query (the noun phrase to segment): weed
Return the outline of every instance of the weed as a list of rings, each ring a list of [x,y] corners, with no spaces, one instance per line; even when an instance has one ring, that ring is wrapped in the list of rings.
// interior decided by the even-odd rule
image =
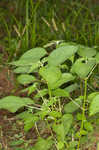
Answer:
[[[33,96],[33,99],[29,98],[24,98],[13,96],[8,96],[1,99],[0,104],[0,108],[6,109],[13,113],[17,111],[20,108],[24,107],[28,108],[24,112],[19,114],[17,117],[22,119],[24,122],[24,130],[26,131],[30,130],[34,126],[38,134],[38,141],[34,147],[38,150],[40,144],[42,145],[41,150],[45,149],[45,144],[46,146],[49,140],[49,144],[47,149],[51,148],[53,149],[56,147],[57,150],[63,149],[67,149],[67,150],[76,148],[80,149],[82,137],[86,137],[87,139],[88,134],[92,132],[93,130],[92,124],[88,121],[91,116],[99,112],[99,105],[98,100],[99,96],[99,92],[91,93],[87,92],[87,83],[97,67],[99,60],[97,57],[99,52],[94,48],[87,47],[82,45],[69,42],[71,43],[64,43],[58,44],[56,49],[49,54],[44,48],[37,48],[31,49],[22,55],[19,60],[8,63],[11,65],[15,66],[14,72],[19,74],[17,78],[18,82],[23,86],[27,85],[28,87],[23,91],[27,91],[29,96],[30,95],[35,92],[35,96]],[[73,96],[73,98],[70,96],[73,91],[72,89],[68,91],[67,89],[71,86],[73,87],[74,83],[79,85],[79,78],[86,82],[84,83],[85,89],[83,95],[78,97]],[[42,120],[45,122],[47,127],[50,131],[50,135],[48,139],[43,139],[39,132],[38,123]],[[80,121],[78,125],[80,129],[73,127],[75,121],[74,116],[77,115]],[[79,58],[75,56],[78,54]],[[66,65],[68,67],[61,67]],[[67,62],[70,61],[71,65]],[[80,88],[77,85],[76,88]],[[79,115],[76,113],[79,111]],[[71,139],[73,134],[73,140]],[[74,91],[78,89],[74,89]]]
[[[85,141],[91,141],[93,132],[93,127],[94,121],[98,122],[97,115],[99,111],[99,88],[98,84],[99,58],[99,48],[98,46],[99,36],[98,10],[97,4],[93,5],[92,0],[83,2],[78,0],[72,1],[67,1],[63,0],[59,1],[41,0],[36,1],[32,0],[28,1],[29,0],[23,1],[17,0],[8,4],[12,6],[5,10],[5,6],[0,8],[0,23],[1,31],[0,39],[4,39],[0,43],[1,44],[5,45],[5,49],[7,53],[9,65],[13,67],[16,74],[18,83],[23,87],[21,93],[27,92],[27,97],[20,97],[11,95],[0,99],[0,109],[6,109],[11,112],[15,113],[22,109],[23,113],[19,113],[16,117],[23,120],[24,124],[24,129],[27,133],[33,126],[37,133],[37,140],[34,147],[28,147],[28,143],[22,140],[13,141],[11,144],[17,149],[16,146],[24,143],[26,149],[33,150],[50,150],[48,149],[57,150],[68,150],[83,149],[85,144],[89,148],[89,144]],[[49,131],[47,135],[44,132],[46,128]],[[99,148],[99,142],[96,147]],[[1,60],[2,55],[0,55],[0,62]],[[23,112],[23,106],[25,108]]]

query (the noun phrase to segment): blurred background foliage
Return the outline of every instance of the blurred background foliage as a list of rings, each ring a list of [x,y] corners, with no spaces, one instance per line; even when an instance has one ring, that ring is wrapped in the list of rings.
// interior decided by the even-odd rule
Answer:
[[[41,46],[41,47],[46,44],[50,41],[55,40],[65,40],[66,42],[70,41],[90,46],[94,46],[98,45],[99,37],[99,5],[99,1],[95,0],[84,0],[86,1],[80,0],[20,0],[1,0],[0,3],[0,45],[4,45],[5,49],[9,56],[9,60],[10,60],[15,57],[20,55],[32,47]]]

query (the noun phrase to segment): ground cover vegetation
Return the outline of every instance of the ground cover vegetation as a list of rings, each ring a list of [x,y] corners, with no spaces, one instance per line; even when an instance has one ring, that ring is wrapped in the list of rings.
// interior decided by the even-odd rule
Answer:
[[[99,43],[99,29],[98,2],[94,0],[79,1],[67,0],[56,1],[44,0],[37,1],[33,0],[21,0],[23,1],[16,0],[0,1],[0,25],[1,31],[0,40],[0,60],[1,64],[0,66],[1,70],[0,93],[0,149],[11,150],[86,150],[99,150],[99,136],[98,132],[99,128]]]

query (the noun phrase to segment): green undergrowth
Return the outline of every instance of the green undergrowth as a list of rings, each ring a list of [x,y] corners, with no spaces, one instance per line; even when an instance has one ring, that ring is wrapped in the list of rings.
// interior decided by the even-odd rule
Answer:
[[[25,110],[16,115],[17,119],[23,120],[24,124],[24,129],[26,133],[33,127],[36,129],[38,138],[37,137],[37,141],[33,147],[31,147],[31,150],[46,150],[52,149],[55,150],[77,150],[83,149],[83,145],[87,143],[88,139],[91,143],[91,136],[94,131],[94,121],[98,121],[97,115],[99,112],[99,89],[95,88],[93,92],[92,79],[96,77],[99,72],[99,52],[98,48],[89,47],[71,42],[62,42],[64,43],[57,44],[55,49],[49,53],[49,50],[39,47],[33,48],[24,53],[18,60],[10,62],[9,65],[13,66],[13,70],[17,77],[17,82],[24,88],[20,92],[24,93],[25,92],[27,93],[27,97],[20,97],[12,95],[0,99],[0,109],[6,109],[13,113],[19,112],[17,111],[25,106]],[[38,125],[42,122],[45,124],[45,128],[49,130],[49,134],[46,139],[40,134]]]
[[[14,58],[18,57],[22,54],[29,49],[34,47],[41,46],[41,47],[47,43],[53,40],[53,46],[54,44],[54,40],[64,40],[67,42],[71,41],[89,46],[98,45],[99,35],[98,9],[98,2],[94,2],[93,0],[80,1],[76,0],[76,1],[69,0],[65,1],[66,0],[57,1],[51,0],[53,1],[47,0],[48,1],[42,0],[35,1],[31,0],[30,1],[26,0],[17,0],[11,1],[13,0],[9,0],[7,1],[1,1],[0,14],[0,22],[1,34],[1,38],[0,36],[1,41],[0,43],[4,45],[8,55],[8,61],[12,60]]]
[[[37,138],[34,146],[28,147],[28,144],[23,150],[76,150],[92,149],[90,148],[94,141],[93,136],[95,129],[99,124],[99,58],[99,47],[98,43],[99,39],[98,3],[91,0],[82,1],[76,0],[62,0],[58,1],[50,0],[37,0],[39,1],[31,0],[6,0],[4,1],[0,0],[0,44],[3,48],[3,51],[0,55],[0,61],[2,64],[2,58],[6,55],[7,63],[16,75],[17,81],[21,89],[20,93],[26,93],[24,97],[14,96],[14,94],[4,97],[0,99],[0,109],[5,109],[14,114],[18,120],[22,120],[24,124],[24,131],[28,132],[33,128],[36,130]],[[17,149],[16,147],[25,141],[12,141],[12,146]],[[46,129],[49,131],[47,136],[42,135],[40,131]],[[98,141],[96,144],[98,149],[99,144]],[[0,145],[2,150],[2,145]]]

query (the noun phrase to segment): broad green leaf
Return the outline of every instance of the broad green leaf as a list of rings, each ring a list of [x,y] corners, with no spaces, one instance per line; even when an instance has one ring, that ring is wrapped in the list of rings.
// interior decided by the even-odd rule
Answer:
[[[9,96],[5,97],[1,99],[0,100],[0,109],[6,109],[11,112],[14,113],[20,108],[25,106],[29,104],[33,104],[34,103],[33,100],[32,100],[29,98],[23,98],[15,96]]]
[[[35,69],[39,67],[40,63],[40,59],[46,55],[48,53],[44,50],[46,49],[40,48],[35,48],[33,49],[32,49],[23,54],[19,60],[15,61],[14,61],[10,63],[9,64],[17,66],[31,66],[30,71],[30,73]]]
[[[44,109],[42,111],[38,111],[37,114],[41,120],[44,120],[47,115],[48,117],[49,109],[48,111],[49,107],[47,110],[44,106]]]
[[[37,88],[36,89],[37,83],[35,83],[37,82],[33,83],[34,84],[27,87],[28,88],[23,89],[20,91],[21,93],[28,92],[28,96],[29,95],[34,92]]]
[[[87,121],[85,121],[84,124],[84,129],[86,129],[88,131],[93,131],[93,127],[91,123]]]
[[[92,93],[88,95],[89,104],[97,94],[98,96],[99,94],[99,92],[92,92]]]
[[[79,48],[77,52],[79,55],[86,58],[86,57],[89,58],[90,58],[96,55],[96,50],[94,48],[86,47],[88,46],[79,45]]]
[[[73,118],[71,114],[64,114],[61,120],[63,124],[64,130],[64,134],[67,135],[69,131],[73,121]]]
[[[36,82],[34,83],[32,84],[34,85],[29,86],[28,89],[28,95],[29,97],[31,93],[32,94],[36,89],[37,91],[37,87],[36,87],[38,83]]]
[[[29,66],[33,65],[33,61],[34,60],[30,59],[25,60],[27,59],[23,60],[20,60],[19,58],[19,60],[11,62],[12,63],[8,63],[11,65],[18,66]],[[35,64],[35,63],[34,62],[34,64]]]
[[[94,58],[93,60],[92,58],[87,60],[86,62],[85,59],[81,58],[77,60],[72,67],[71,70],[72,73],[76,73],[80,78],[86,78],[87,76],[90,72],[94,66],[96,62]]]
[[[58,111],[49,111],[48,115],[49,113],[49,116],[56,118],[60,118],[62,115],[62,113]]]
[[[31,113],[31,114],[27,116],[29,117],[25,119],[24,124],[24,129],[25,131],[29,131],[35,124],[39,119],[39,118]]]
[[[72,113],[79,109],[81,106],[83,97],[80,96],[80,97],[72,101],[67,104],[64,105],[64,112],[67,113]]]
[[[20,113],[17,115],[15,116],[19,119],[21,119],[25,121],[25,120],[31,116],[32,118],[33,116],[33,114],[28,111],[23,111],[25,112]]]
[[[85,122],[86,118],[86,117],[82,115],[83,114],[78,112],[76,116],[77,118],[77,120],[82,120],[82,118]]]
[[[92,115],[94,115],[99,112],[99,94],[95,96],[92,101],[89,109],[89,113],[90,117]]]
[[[35,63],[41,59],[39,58],[41,58],[47,54],[47,53],[44,48],[43,48],[37,47],[39,48],[34,48],[30,50],[29,50],[22,55],[20,59],[21,60],[28,60],[26,61],[31,60],[32,60],[33,63]]]
[[[65,138],[65,132],[63,123],[59,124],[54,124],[52,127],[54,132],[56,133],[58,141],[62,141],[63,142]]]
[[[88,133],[88,131],[82,129],[80,132],[81,135],[87,135]]]
[[[57,146],[59,150],[60,150],[64,148],[64,142],[60,141],[57,143]]]
[[[99,63],[99,52],[98,52],[95,58],[96,58],[96,62]]]
[[[25,111],[21,113],[16,116],[18,118],[23,120],[24,122],[24,130],[27,131],[32,128],[39,119],[39,117],[27,111]]]
[[[52,89],[54,85],[61,77],[61,72],[59,68],[55,67],[42,67],[39,72],[41,76],[45,79],[51,89]]]
[[[17,74],[22,73],[20,74],[24,73],[28,73],[30,69],[30,66],[24,66],[26,67],[23,66],[19,66],[21,67],[16,67],[18,68],[14,69],[14,73],[19,73]]]
[[[71,114],[67,114],[63,115],[63,117],[61,119],[61,124],[54,124],[52,127],[54,132],[56,133],[58,141],[63,141],[64,143],[65,137],[68,133],[72,124],[73,118]]]
[[[31,65],[28,73],[33,73],[31,72],[35,71],[39,66],[40,68],[41,62],[39,61],[35,63],[31,63],[33,64]]]
[[[39,91],[38,92],[35,96],[35,98],[39,98],[45,96],[47,93],[48,95],[48,89],[43,89]]]
[[[46,139],[41,138],[39,137],[37,142],[34,146],[34,150],[50,150],[53,143],[53,142],[50,137]]]
[[[36,79],[34,76],[26,74],[20,74],[22,75],[18,76],[17,81],[21,84],[26,85],[24,84],[29,84],[35,81]]]
[[[69,150],[76,150],[74,148],[78,145],[78,141],[71,141],[69,144]]]
[[[54,84],[52,88],[53,89],[55,89],[59,87],[63,84],[75,79],[75,78],[72,74],[68,73],[63,73],[60,79],[55,83]]]
[[[77,46],[77,44],[73,42],[63,42],[59,44],[58,43],[57,48],[64,46]]]
[[[58,88],[58,89],[53,90],[52,93],[53,96],[65,97],[69,97],[69,94],[66,90]]]
[[[25,72],[25,73],[31,73],[41,65],[40,61],[37,62],[36,63],[33,63],[33,61],[29,59],[29,60],[18,60],[18,61],[14,61],[8,64],[10,64],[19,67],[15,69],[15,71],[16,73],[21,73],[22,72],[22,73]],[[21,70],[21,68],[23,69]],[[26,70],[25,70],[26,67]],[[22,67],[23,67],[23,68]]]
[[[64,89],[65,91],[70,92],[68,93],[75,91],[78,87],[79,89],[79,85],[77,83],[73,83],[75,84],[72,84]]]
[[[63,46],[58,48],[52,52],[48,58],[48,65],[51,66],[57,66],[61,64],[66,60],[72,56],[74,54],[75,54],[78,49],[78,46],[74,46],[68,45],[67,46]]]

